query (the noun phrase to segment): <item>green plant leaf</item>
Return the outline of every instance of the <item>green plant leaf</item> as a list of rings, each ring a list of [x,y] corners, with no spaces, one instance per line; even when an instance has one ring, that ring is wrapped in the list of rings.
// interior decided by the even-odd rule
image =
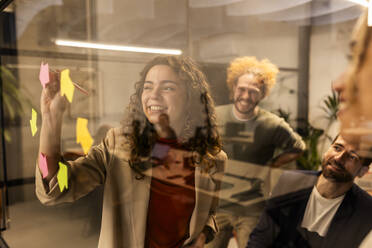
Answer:
[[[11,136],[9,130],[4,130],[4,138],[6,142],[10,143],[12,141]]]
[[[8,116],[12,121],[15,117],[16,113],[15,114],[15,109],[13,107],[11,103],[10,97],[7,95],[3,95],[3,100],[5,116],[8,115]]]
[[[0,66],[0,75],[2,82],[2,93],[1,91],[3,101],[4,111],[4,115],[12,121],[18,116],[22,116],[24,113],[23,106],[22,104],[30,105],[31,101],[27,98],[24,97],[20,90],[17,86],[17,78],[13,75],[12,71],[7,68],[3,66]],[[9,130],[5,129],[4,134],[6,141],[10,142],[11,138]]]

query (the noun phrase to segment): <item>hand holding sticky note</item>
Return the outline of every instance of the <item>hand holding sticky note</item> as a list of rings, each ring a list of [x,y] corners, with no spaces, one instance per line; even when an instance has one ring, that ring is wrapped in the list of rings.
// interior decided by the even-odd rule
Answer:
[[[43,87],[44,89],[45,87],[45,85],[50,82],[49,73],[49,68],[48,63],[44,64],[43,61],[41,64],[39,76],[39,79]]]
[[[46,157],[44,154],[40,153],[39,158],[39,167],[41,171],[43,178],[46,178],[48,175],[48,169]]]
[[[80,143],[82,147],[85,154],[88,152],[93,143],[93,140],[91,136],[87,127],[88,121],[87,119],[83,118],[78,118],[77,121],[76,128],[77,136],[76,134],[77,142],[78,143]]]
[[[71,103],[73,98],[74,90],[75,87],[69,75],[69,69],[66,69],[61,72],[60,83],[60,88],[61,96],[65,95],[69,102]]]
[[[33,137],[36,134],[37,130],[37,113],[32,107],[32,119],[31,117],[30,123],[32,135]]]
[[[66,165],[61,162],[59,162],[59,169],[57,174],[57,178],[60,190],[62,193],[65,188],[68,189],[68,169]]]

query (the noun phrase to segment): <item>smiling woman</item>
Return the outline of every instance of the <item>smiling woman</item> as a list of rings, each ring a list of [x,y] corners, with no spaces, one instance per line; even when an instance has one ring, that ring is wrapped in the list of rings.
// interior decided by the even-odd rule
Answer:
[[[139,122],[142,130],[142,136],[137,138],[130,134],[133,144],[140,144],[135,152],[132,153],[132,159],[141,154],[149,154],[148,150],[155,141],[149,133],[156,129],[159,116],[162,113],[166,113],[169,117],[170,125],[175,131],[180,143],[187,143],[188,149],[198,152],[203,158],[212,157],[220,151],[221,147],[220,139],[217,130],[214,104],[205,75],[200,70],[197,65],[191,58],[182,56],[158,56],[149,62],[141,72],[141,79],[135,85],[136,92],[132,95],[123,124],[127,132],[131,133],[132,125],[133,121]],[[195,137],[196,133],[205,135],[205,139]]]
[[[68,103],[64,97],[59,94],[58,77],[53,78],[43,91],[41,100],[43,119],[39,152],[46,156],[48,167],[48,176],[43,179],[40,169],[36,168],[36,193],[42,203],[50,205],[62,202],[71,202],[87,194],[99,185],[104,184],[104,199],[99,247],[190,247],[201,247],[212,239],[217,229],[214,219],[214,213],[217,206],[220,184],[216,177],[222,177],[226,156],[221,150],[221,146],[215,122],[213,101],[210,96],[208,86],[204,75],[190,58],[178,56],[158,56],[147,64],[141,74],[141,80],[135,84],[136,91],[131,98],[126,117],[121,127],[112,129],[101,144],[91,149],[86,156],[73,161],[63,161],[67,166],[69,178],[67,189],[59,190],[57,176],[61,136],[62,116]]]
[[[179,135],[185,123],[185,119],[187,96],[186,86],[169,66],[165,65],[156,65],[150,69],[146,76],[142,96],[142,104],[144,112],[147,118],[152,123],[157,125],[160,114],[165,113],[169,116],[171,125],[175,130],[177,135]]]

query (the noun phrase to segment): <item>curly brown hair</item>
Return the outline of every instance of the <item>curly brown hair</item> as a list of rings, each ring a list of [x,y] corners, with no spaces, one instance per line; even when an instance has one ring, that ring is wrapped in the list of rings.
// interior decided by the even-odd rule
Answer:
[[[276,80],[276,76],[279,71],[278,67],[272,63],[268,59],[264,59],[260,61],[255,58],[257,57],[251,56],[246,56],[244,57],[240,57],[235,59],[231,62],[229,67],[227,70],[227,85],[230,91],[230,96],[232,99],[233,93],[233,88],[241,76],[248,73],[253,75],[257,77],[259,81],[263,84],[264,96],[267,96],[270,90],[275,84]]]
[[[213,166],[213,163],[208,163],[208,161],[212,161],[214,156],[221,151],[221,144],[220,137],[217,130],[214,102],[210,94],[209,86],[205,76],[196,63],[190,57],[182,56],[157,56],[147,63],[140,74],[140,80],[135,83],[135,92],[130,98],[130,102],[127,108],[125,118],[122,123],[124,127],[124,131],[129,141],[131,153],[130,158],[130,164],[134,170],[141,171],[137,162],[142,158],[148,157],[156,141],[157,137],[154,127],[147,119],[143,111],[141,99],[146,75],[151,68],[156,65],[166,65],[172,68],[175,73],[179,76],[180,80],[186,84],[187,93],[186,120],[178,141],[182,144],[182,148],[197,153],[201,160],[207,162],[207,167]]]

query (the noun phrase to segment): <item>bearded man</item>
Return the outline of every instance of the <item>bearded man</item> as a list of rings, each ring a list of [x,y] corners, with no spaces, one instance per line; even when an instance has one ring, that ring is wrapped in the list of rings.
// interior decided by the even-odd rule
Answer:
[[[268,204],[258,224],[251,234],[247,247],[320,247],[324,248],[331,247],[358,247],[368,233],[372,230],[371,214],[372,204],[372,197],[354,183],[355,178],[364,176],[368,171],[372,159],[364,158],[357,153],[359,149],[358,144],[347,143],[342,137],[338,136],[324,155],[322,162],[322,169],[320,173],[313,172],[287,171],[281,177],[273,192],[273,198],[269,200]]]
[[[250,135],[251,142],[238,143],[234,143],[232,147],[226,147],[229,159],[232,159],[256,164],[257,165],[269,165],[275,167],[279,167],[292,161],[298,158],[306,147],[301,138],[285,121],[274,114],[259,107],[260,102],[269,95],[271,88],[276,84],[276,76],[279,71],[276,65],[272,64],[269,60],[265,59],[260,61],[253,57],[240,57],[232,61],[227,71],[227,85],[230,91],[230,97],[234,103],[216,107],[216,113],[220,129],[225,145],[229,143],[229,138],[234,134]],[[274,157],[274,152],[278,149],[282,150],[280,154]]]
[[[228,155],[229,159],[246,163],[244,168],[239,168],[239,176],[249,175],[251,171],[260,169],[264,166],[279,167],[295,160],[301,155],[305,148],[305,144],[299,135],[281,118],[270,112],[263,109],[257,105],[269,94],[276,81],[276,76],[279,71],[276,66],[266,59],[260,61],[253,57],[240,57],[232,61],[227,71],[227,85],[230,91],[230,98],[234,103],[216,107],[217,119],[222,137],[224,150]],[[250,233],[257,224],[264,207],[264,203],[259,206],[242,207],[242,203],[223,204],[221,200],[220,209],[217,214],[216,220],[220,230],[207,248],[222,248],[226,247],[234,231],[239,247],[245,247]],[[252,177],[246,178],[247,189],[252,184],[252,190],[245,190],[251,195],[244,198],[249,198],[254,195],[258,198],[264,195],[263,190],[267,185],[263,180]],[[226,166],[226,175],[231,174],[235,171],[233,161]]]

